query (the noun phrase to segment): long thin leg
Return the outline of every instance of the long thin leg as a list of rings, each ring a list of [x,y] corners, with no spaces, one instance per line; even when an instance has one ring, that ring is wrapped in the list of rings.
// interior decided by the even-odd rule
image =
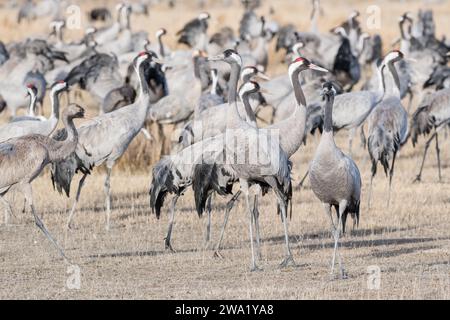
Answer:
[[[30,184],[26,184],[22,186],[22,190],[27,200],[27,203],[30,205],[31,211],[34,217],[35,221],[36,224],[50,241],[55,247],[64,259],[66,261],[70,263],[69,259],[66,256],[63,250],[48,231],[36,213],[33,202],[32,189],[31,185]]]
[[[391,193],[392,185],[392,181],[394,173],[394,167],[395,163],[396,155],[397,152],[394,152],[393,156],[392,163],[389,174],[389,188],[388,192],[387,207],[389,208]]]
[[[415,181],[421,181],[421,177],[425,161],[427,152],[431,142],[432,142],[432,140],[436,138],[437,134],[435,132],[426,143],[425,146],[423,157],[420,169],[419,174],[416,176]]]
[[[72,219],[76,209],[80,196],[82,187],[83,187],[87,174],[83,174],[83,175],[78,184],[77,192],[75,200],[71,209],[71,211],[68,218],[66,228],[69,229],[72,227]]]
[[[175,214],[175,208],[179,195],[175,195],[172,200],[172,202],[170,212],[170,217],[168,229],[166,238],[164,239],[165,241],[165,248],[166,250],[170,250],[171,252],[175,252],[171,245],[171,236],[174,222]]]
[[[356,132],[356,128],[352,128],[351,130],[350,128],[349,135],[349,154],[351,157],[352,153],[352,144],[354,136]]]
[[[346,277],[345,270],[344,271],[342,260],[340,255],[338,252],[338,245],[339,237],[341,232],[342,224],[342,216],[347,206],[347,202],[348,201],[344,200],[340,202],[339,207],[339,216],[338,225],[336,230],[334,233],[334,248],[331,266],[331,275],[335,274],[334,273],[334,268],[336,257],[337,254],[338,256],[338,260],[340,271],[340,278],[342,279]]]
[[[374,175],[372,174],[371,176],[369,189],[368,204],[368,209],[372,208],[371,207],[372,191],[373,183]]]
[[[324,208],[327,215],[330,219],[330,222],[333,235],[335,233],[336,227],[333,220],[331,208],[331,205],[327,203],[323,203]]]
[[[207,215],[207,224],[205,240],[205,246],[206,248],[210,240],[211,232],[211,214],[212,208],[211,204],[213,192],[208,197],[206,205]]]
[[[4,206],[5,207],[4,216],[4,224],[7,225],[9,224],[10,218],[12,214],[12,210],[10,205],[8,201],[2,196],[0,196],[0,200]]]
[[[251,208],[250,202],[249,189],[248,183],[245,179],[240,181],[241,189],[245,195],[247,207],[249,223],[249,232],[251,249],[252,259],[252,264],[251,271],[256,271],[260,270],[256,264],[255,252],[254,248],[253,237],[253,214]]]
[[[258,198],[258,195],[257,193],[254,197],[253,210],[253,216],[255,227],[256,242],[257,250],[256,249],[257,253],[258,259],[261,259],[262,256],[261,253],[260,236],[259,219]]]
[[[216,257],[223,258],[220,252],[221,246],[222,243],[225,230],[232,207],[233,209],[234,204],[237,200],[242,192],[240,189],[236,194],[233,195],[233,196],[227,204],[226,206],[226,210],[223,223],[221,230],[220,237],[215,249],[214,256]]]
[[[305,174],[301,180],[298,186],[298,188],[304,187],[303,186],[303,185],[309,173],[309,170],[307,170]]]
[[[280,196],[280,201],[281,213],[283,222],[285,239],[286,249],[285,257],[281,264],[281,267],[286,267],[290,264],[295,265],[295,262],[292,255],[290,248],[289,240],[288,227],[287,215],[286,213],[287,209],[287,205],[285,200],[281,197]]]
[[[364,124],[362,124],[360,128],[360,132],[361,146],[364,150],[366,146],[366,138],[364,130]]]
[[[439,181],[440,183],[442,179],[441,172],[441,168],[440,155],[440,151],[438,139],[438,133],[435,126],[435,132],[436,136],[435,140],[435,144],[437,156],[438,172]]]
[[[110,185],[110,180],[112,169],[112,165],[107,165],[107,170],[105,179],[104,188],[106,199],[105,198],[106,210],[106,222],[105,229],[108,230],[110,229],[110,222],[111,208],[111,204]]]

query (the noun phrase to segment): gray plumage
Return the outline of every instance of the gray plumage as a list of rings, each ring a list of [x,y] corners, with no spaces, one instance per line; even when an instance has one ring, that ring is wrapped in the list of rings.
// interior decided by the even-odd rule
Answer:
[[[152,59],[153,55],[144,51],[138,55],[134,61],[136,70],[139,74],[140,84],[140,94],[134,103],[115,111],[98,116],[82,125],[78,128],[79,136],[79,142],[75,152],[62,161],[55,163],[52,168],[52,179],[56,188],[61,192],[63,190],[69,195],[71,181],[77,170],[81,170],[83,175],[79,183],[76,197],[69,217],[67,226],[70,227],[72,218],[76,208],[84,182],[89,171],[93,168],[105,163],[107,168],[107,173],[105,181],[106,209],[106,228],[109,228],[110,213],[111,209],[110,182],[110,177],[112,169],[115,163],[123,154],[131,142],[141,129],[144,124],[149,106],[149,89],[143,74],[143,63],[148,60]]]
[[[186,45],[191,48],[203,50],[206,49],[207,41],[208,20],[210,17],[208,13],[201,13],[198,17],[190,21],[179,31],[175,34],[179,37],[178,42]]]
[[[45,136],[49,136],[53,132],[56,127],[59,120],[59,96],[63,91],[67,90],[67,83],[63,82],[54,83],[51,90],[52,112],[49,118],[43,121],[35,121],[35,119],[9,123],[4,125],[0,127],[0,142],[2,142],[12,138],[18,137],[30,134],[40,134]]]
[[[9,54],[3,42],[1,40],[0,43],[0,65],[1,65],[9,59]]]
[[[12,188],[16,188],[24,193],[26,201],[30,207],[36,224],[57,249],[63,257],[67,260],[63,251],[49,233],[36,213],[34,208],[31,183],[42,171],[49,163],[63,159],[73,152],[77,144],[78,138],[77,131],[73,122],[73,118],[82,118],[84,115],[84,109],[72,103],[63,113],[63,119],[68,135],[66,141],[57,141],[46,136],[35,134],[9,140],[0,144],[0,168],[2,173],[0,176],[0,199],[5,207],[5,222],[8,223],[8,219],[11,212],[11,208],[8,202],[4,199],[4,195]]]
[[[435,140],[438,163],[438,168],[439,180],[441,180],[440,150],[438,140],[438,132],[449,124],[450,124],[450,89],[443,89],[425,96],[419,107],[412,116],[411,125],[411,139],[414,147],[417,144],[419,136],[422,135],[426,136],[433,131],[433,133],[426,143],[420,170],[416,177],[416,181],[420,181],[425,160],[428,149],[433,139]]]
[[[368,129],[369,133],[368,140],[368,148],[369,154],[372,164],[372,170],[369,195],[369,208],[371,201],[372,185],[373,179],[377,171],[377,163],[380,162],[387,176],[389,172],[389,188],[387,202],[387,206],[389,206],[393,175],[396,156],[401,146],[405,143],[408,136],[408,118],[407,113],[402,104],[400,98],[400,90],[398,76],[394,64],[403,58],[403,54],[398,51],[393,51],[386,56],[392,56],[387,65],[387,68],[395,86],[392,93],[386,93],[381,101],[369,116],[368,121]]]
[[[130,104],[134,103],[136,97],[136,93],[133,87],[127,84],[123,86],[112,90],[106,95],[106,96],[102,103],[101,109],[103,113],[108,113],[114,111]]]
[[[99,53],[85,59],[85,60],[71,70],[65,78],[65,80],[70,86],[77,84],[83,89],[89,91],[93,97],[97,99],[100,104],[103,100],[110,91],[114,89],[122,86],[123,82],[122,78],[119,73],[118,67],[119,68],[117,59],[114,57],[103,53]]]
[[[332,114],[333,102],[335,93],[331,83],[324,83],[324,94],[326,102],[325,109],[324,131],[319,144],[316,150],[314,157],[309,166],[309,171],[311,188],[319,200],[323,203],[325,210],[331,221],[335,243],[331,271],[333,275],[335,259],[338,248],[338,242],[341,230],[345,232],[346,217],[349,213],[354,220],[354,226],[359,223],[359,214],[361,187],[361,179],[359,170],[355,163],[351,158],[347,156],[336,146],[333,135],[332,122]],[[331,206],[335,207],[338,219],[336,230],[331,213]],[[345,277],[345,272],[339,257],[340,276]]]

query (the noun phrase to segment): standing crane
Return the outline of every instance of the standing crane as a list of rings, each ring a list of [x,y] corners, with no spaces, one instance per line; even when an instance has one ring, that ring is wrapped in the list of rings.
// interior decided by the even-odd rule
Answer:
[[[324,131],[322,134],[321,139],[309,168],[311,188],[318,199],[323,203],[326,213],[330,217],[334,239],[334,249],[331,266],[331,274],[333,275],[340,233],[345,231],[346,218],[349,213],[354,220],[354,225],[359,223],[360,200],[361,186],[361,179],[359,170],[354,161],[337,147],[334,140],[333,129],[332,111],[335,93],[335,90],[330,82],[326,82],[323,86],[323,94],[325,98],[325,108]],[[341,278],[347,277],[339,253],[338,258]],[[338,217],[337,230],[334,224],[331,209],[332,205],[336,210]]]
[[[67,134],[67,138],[63,141],[57,141],[47,136],[37,134],[33,134],[22,137],[11,139],[0,144],[0,178],[0,200],[5,207],[5,224],[7,224],[11,213],[11,208],[9,204],[4,198],[5,194],[12,189],[19,189],[25,196],[26,201],[30,207],[36,224],[50,241],[54,245],[66,261],[67,259],[63,251],[48,231],[37,214],[34,206],[33,199],[31,182],[40,174],[47,164],[64,159],[74,151],[78,142],[78,134],[72,119],[84,117],[84,109],[77,105],[71,103],[63,113],[63,120]]]
[[[379,160],[382,165],[387,176],[389,170],[389,188],[387,202],[387,206],[389,206],[393,175],[396,156],[401,146],[406,142],[408,135],[408,118],[407,113],[402,104],[400,98],[400,84],[397,72],[394,63],[403,59],[403,53],[395,49],[387,55],[387,67],[390,72],[391,80],[395,84],[394,88],[389,88],[390,90],[384,95],[383,99],[370,115],[368,119],[369,136],[368,139],[368,148],[369,154],[372,164],[372,170],[369,195],[369,209],[371,202],[372,187],[373,179],[377,170],[377,164]]]
[[[144,63],[153,61],[157,62],[159,61],[154,53],[144,52],[140,52],[134,60],[135,71],[138,75],[140,86],[140,94],[134,103],[115,111],[98,116],[80,126],[78,130],[79,134],[79,142],[75,152],[61,161],[56,162],[52,167],[52,180],[54,185],[61,194],[63,189],[68,197],[69,195],[71,182],[76,172],[80,170],[83,174],[78,184],[77,194],[68,219],[67,226],[69,228],[79,200],[81,191],[87,176],[93,168],[105,163],[107,170],[104,186],[106,201],[106,229],[109,230],[110,226],[111,199],[110,190],[110,180],[112,169],[115,163],[123,154],[131,142],[144,125],[148,110],[150,106],[149,99],[149,88],[144,76]],[[57,134],[58,138],[62,138],[65,134],[61,130]]]

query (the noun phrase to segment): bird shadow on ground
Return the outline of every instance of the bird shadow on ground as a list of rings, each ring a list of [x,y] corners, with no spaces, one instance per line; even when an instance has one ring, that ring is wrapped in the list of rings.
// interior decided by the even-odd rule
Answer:
[[[376,235],[414,230],[418,229],[418,227],[407,227],[403,228],[391,227],[378,227],[380,228],[364,229],[349,230],[342,238],[343,241],[357,237]],[[327,230],[327,231],[316,232],[312,233],[306,233],[302,235],[291,235],[289,238],[290,241],[294,242],[299,242],[304,240],[323,239],[331,239],[332,235],[331,231]],[[267,241],[278,243],[279,242],[284,242],[285,240],[284,236],[278,236],[265,239]]]
[[[171,254],[173,253],[172,252],[164,250],[161,250],[157,251],[130,251],[124,252],[106,253],[89,255],[88,258],[94,259],[105,258],[119,258],[128,257],[151,256],[166,255]],[[174,253],[172,254],[186,253],[198,252],[200,250],[196,249],[187,249],[183,250],[178,250]]]
[[[413,253],[419,251],[429,250],[441,248],[438,246],[434,246],[430,245],[432,246],[421,246],[410,248],[405,248],[387,251],[386,250],[380,251],[376,251],[371,253],[358,256],[360,258],[372,257],[379,258],[387,258],[399,256],[401,255]]]

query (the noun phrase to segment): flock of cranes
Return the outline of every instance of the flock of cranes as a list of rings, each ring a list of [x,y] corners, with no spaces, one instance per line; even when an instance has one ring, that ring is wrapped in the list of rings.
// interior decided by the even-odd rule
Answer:
[[[228,199],[219,241],[213,253],[218,256],[231,209],[241,195],[245,197],[252,257],[251,268],[257,270],[260,256],[259,199],[273,190],[284,231],[285,249],[282,267],[295,263],[290,247],[288,222],[295,188],[292,184],[293,155],[301,152],[308,135],[320,131],[321,137],[308,171],[311,187],[330,218],[334,244],[331,273],[338,259],[340,277],[346,276],[339,250],[339,237],[345,231],[348,214],[352,217],[354,228],[359,224],[362,177],[357,165],[351,158],[352,142],[358,129],[373,166],[368,199],[370,208],[372,184],[379,162],[389,177],[389,188],[386,201],[389,206],[395,161],[402,145],[411,137],[413,145],[417,145],[419,136],[431,134],[426,143],[420,171],[416,179],[420,181],[427,151],[434,139],[438,156],[439,180],[441,176],[439,133],[450,124],[450,93],[449,42],[435,38],[433,12],[406,13],[399,18],[400,50],[392,50],[382,56],[382,36],[363,33],[358,12],[353,10],[344,22],[328,32],[319,33],[318,16],[323,13],[319,0],[312,0],[311,31],[301,31],[291,24],[283,26],[258,14],[259,1],[246,0],[238,34],[228,25],[211,35],[208,28],[210,13],[202,12],[175,34],[182,49],[170,48],[162,39],[169,33],[163,28],[156,30],[154,43],[146,30],[133,31],[133,14],[149,14],[147,2],[118,3],[112,11],[105,7],[95,8],[87,14],[91,20],[103,23],[104,27],[86,27],[83,38],[76,42],[68,42],[63,34],[67,24],[62,18],[52,21],[49,35],[0,45],[0,110],[11,114],[10,121],[0,127],[0,200],[5,207],[4,224],[9,223],[12,210],[4,196],[11,190],[22,191],[38,226],[64,257],[64,252],[44,226],[33,205],[31,182],[50,164],[53,187],[69,197],[73,178],[79,177],[73,204],[67,222],[67,228],[71,228],[86,179],[95,168],[104,164],[106,168],[104,187],[105,198],[106,230],[111,226],[111,173],[115,164],[138,134],[154,139],[145,128],[147,123],[156,123],[162,133],[163,125],[174,124],[177,134],[171,154],[163,157],[153,166],[149,193],[150,209],[159,217],[167,197],[171,196],[169,225],[165,242],[165,248],[174,251],[171,241],[178,199],[192,186],[196,211],[200,217],[206,210],[208,219],[205,241],[209,241],[214,194]],[[63,1],[47,0],[38,5],[28,0],[18,11],[18,22],[47,15],[58,16],[64,5]],[[75,127],[72,119],[85,117],[83,108],[72,102],[60,112],[61,97],[65,92],[68,100],[78,99],[80,91],[88,92],[98,106],[98,114]],[[265,74],[269,64],[269,44],[276,40],[276,50],[284,50],[286,54],[287,72],[271,79]],[[349,136],[349,154],[344,154],[334,142],[334,132],[347,129]],[[42,115],[43,98],[47,93],[50,98],[51,112],[48,118]],[[272,119],[267,122],[258,113],[266,107],[272,107]],[[422,102],[409,116],[413,96]],[[20,108],[29,108],[26,116],[16,116]],[[410,104],[405,108],[401,99],[410,95]],[[56,129],[61,118],[65,128]],[[336,210],[337,220],[333,218],[332,207]]]

